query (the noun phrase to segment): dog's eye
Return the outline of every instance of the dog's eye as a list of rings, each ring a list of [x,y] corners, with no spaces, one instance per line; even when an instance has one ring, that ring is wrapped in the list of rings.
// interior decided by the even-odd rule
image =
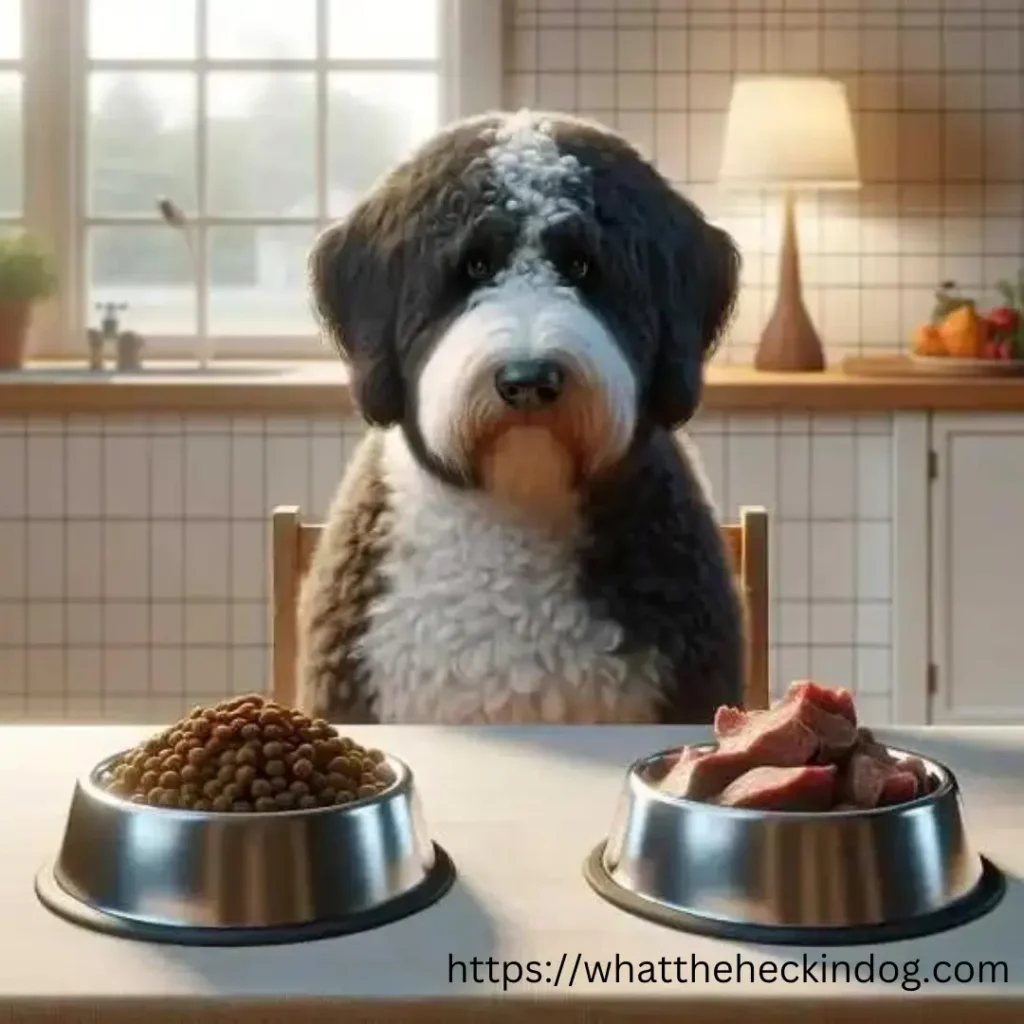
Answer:
[[[590,265],[588,260],[583,257],[574,257],[568,264],[567,272],[570,279],[575,282],[580,282],[586,278],[590,270]]]
[[[465,264],[465,270],[466,274],[471,280],[478,281],[482,281],[488,279],[492,274],[491,266],[488,260],[481,256],[475,255],[468,258]]]

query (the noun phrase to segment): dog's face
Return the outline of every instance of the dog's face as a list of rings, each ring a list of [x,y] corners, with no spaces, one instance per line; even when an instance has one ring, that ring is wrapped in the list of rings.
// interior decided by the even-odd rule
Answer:
[[[351,370],[355,397],[367,421],[384,426],[401,424],[418,459],[436,474],[455,484],[484,487],[509,496],[536,486],[573,490],[616,465],[645,430],[678,427],[692,416],[699,402],[703,364],[723,329],[735,301],[739,259],[730,237],[711,225],[621,138],[593,125],[563,116],[518,114],[472,118],[442,132],[381,183],[346,219],[320,236],[311,258],[312,288],[319,313]]]

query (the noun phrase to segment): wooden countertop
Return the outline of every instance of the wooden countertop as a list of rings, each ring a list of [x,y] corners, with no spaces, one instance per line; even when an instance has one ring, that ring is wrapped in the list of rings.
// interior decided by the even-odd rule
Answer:
[[[191,413],[199,415],[290,414],[345,414],[351,411],[345,368],[336,360],[287,363],[223,362],[203,374],[184,364],[155,362],[139,375],[91,374],[84,368],[54,363],[37,364],[25,371],[0,376],[0,415],[130,414]],[[832,412],[841,414],[878,413],[905,410],[1024,412],[1024,378],[927,377],[908,372],[906,361],[894,356],[852,360],[850,365],[812,374],[761,373],[748,366],[713,364],[708,368],[703,408],[710,412],[741,413]]]
[[[62,1022],[272,1021],[385,1020],[455,1024],[477,1020],[580,1021],[797,1022],[849,1024],[925,1021],[935,1024],[1024,1020],[1024,952],[1018,939],[1024,904],[1024,808],[1018,793],[1024,770],[1024,728],[922,729],[881,730],[888,741],[926,754],[952,767],[963,788],[968,829],[975,845],[1009,874],[1009,890],[1001,905],[984,918],[944,934],[883,946],[806,950],[744,945],[683,934],[626,915],[597,898],[581,877],[582,860],[611,822],[627,763],[652,751],[707,736],[702,729],[623,727],[462,728],[366,727],[345,730],[364,743],[390,750],[413,766],[429,830],[454,858],[460,875],[451,893],[422,913],[371,932],[301,945],[242,949],[202,949],[148,945],[99,935],[63,922],[36,902],[33,876],[57,851],[75,775],[155,731],[144,727],[0,726],[0,818],[4,823],[4,869],[0,874],[0,926],[8,930],[0,963],[0,1020]],[[449,957],[557,963],[563,955],[586,963],[675,961],[736,962],[864,962],[906,978],[916,965],[920,988],[887,983],[754,982],[752,966],[742,980],[718,985],[702,977],[682,984],[633,980],[523,985],[449,982]],[[981,961],[1006,963],[1009,984],[942,984],[933,973],[941,962],[976,965]]]

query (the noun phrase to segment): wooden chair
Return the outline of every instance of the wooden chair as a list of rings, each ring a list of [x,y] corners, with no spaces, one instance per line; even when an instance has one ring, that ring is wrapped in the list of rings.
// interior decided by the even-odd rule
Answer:
[[[744,599],[747,621],[746,644],[746,664],[747,670],[744,693],[744,708],[751,710],[763,710],[769,707],[769,628],[770,608],[769,585],[769,534],[767,509],[757,506],[741,507],[738,523],[723,524],[722,529]]]
[[[300,585],[307,571],[322,528],[320,524],[302,522],[299,507],[285,506],[274,509],[272,517],[272,692],[275,699],[287,705],[294,705],[296,697],[297,608]],[[769,701],[769,649],[768,512],[762,507],[744,507],[739,522],[723,525],[723,531],[745,601],[747,618],[747,677],[745,685],[744,706],[749,709],[767,709]]]

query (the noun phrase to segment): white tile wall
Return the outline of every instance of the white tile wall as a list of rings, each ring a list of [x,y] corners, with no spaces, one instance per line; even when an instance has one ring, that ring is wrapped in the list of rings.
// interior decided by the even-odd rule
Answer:
[[[322,516],[362,427],[357,422],[299,418],[183,420],[179,417],[0,421],[0,719],[164,720],[190,705],[265,686],[268,655],[268,515],[275,503],[298,503],[309,516]],[[701,418],[693,430],[722,512],[731,519],[741,504],[765,504],[772,514],[774,616],[772,642],[776,687],[807,674],[859,690],[866,717],[883,720],[889,716],[891,642],[890,525],[891,418],[709,416]]]
[[[803,196],[797,208],[806,300],[832,359],[853,352],[904,349],[914,326],[930,314],[937,284],[950,278],[990,302],[996,280],[1017,274],[1024,249],[1024,5],[1018,0],[511,0],[506,85],[506,105],[575,111],[621,130],[676,184],[738,239],[746,262],[737,320],[719,359],[748,362],[774,297],[780,210],[774,201],[722,194],[715,182],[732,78],[743,73],[822,73],[847,84],[858,134],[864,187],[858,192]]]
[[[160,720],[195,703],[266,685],[268,515],[274,504],[298,503],[311,515],[322,515],[362,427],[339,419],[118,418],[0,419],[0,718]]]
[[[692,430],[724,518],[734,518],[742,504],[760,504],[769,508],[771,529],[772,687],[777,694],[793,679],[810,677],[855,690],[864,719],[882,723],[891,719],[892,609],[892,416],[701,416]]]

